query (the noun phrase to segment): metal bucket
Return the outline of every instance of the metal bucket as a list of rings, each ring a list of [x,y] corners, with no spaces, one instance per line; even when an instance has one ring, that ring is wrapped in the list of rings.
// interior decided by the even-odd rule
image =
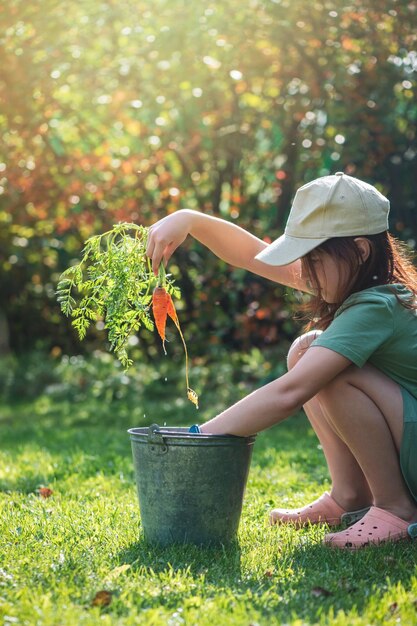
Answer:
[[[155,424],[147,428],[133,428],[128,431],[130,435],[141,518],[145,537],[148,541],[164,545],[175,543],[189,543],[202,545],[226,543],[231,541],[237,533],[255,437],[241,437],[226,435],[209,435],[189,433],[187,428],[159,427]]]

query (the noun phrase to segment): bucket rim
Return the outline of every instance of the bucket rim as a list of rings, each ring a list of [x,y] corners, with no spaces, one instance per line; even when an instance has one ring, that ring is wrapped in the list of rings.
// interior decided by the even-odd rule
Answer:
[[[165,439],[183,439],[188,441],[213,442],[228,442],[237,444],[250,443],[254,442],[256,438],[256,434],[248,436],[241,436],[225,434],[219,435],[215,434],[195,433],[188,432],[188,427],[162,427],[157,432]],[[132,440],[139,438],[147,438],[150,434],[149,427],[145,426],[143,427],[133,427],[128,429],[127,432]]]

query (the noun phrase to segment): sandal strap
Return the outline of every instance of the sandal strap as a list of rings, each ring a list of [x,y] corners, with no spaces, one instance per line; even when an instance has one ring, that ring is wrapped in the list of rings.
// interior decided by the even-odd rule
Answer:
[[[345,513],[341,515],[341,523],[346,527],[350,526],[363,518],[367,514],[371,507],[366,507],[361,509]]]

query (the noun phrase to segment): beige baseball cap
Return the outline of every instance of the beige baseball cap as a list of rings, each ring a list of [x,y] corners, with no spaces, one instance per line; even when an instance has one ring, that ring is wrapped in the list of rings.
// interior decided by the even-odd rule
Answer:
[[[375,234],[388,230],[389,200],[372,185],[338,171],[333,175],[321,177],[302,186],[296,193],[284,233],[254,258],[267,264],[276,266],[288,264],[303,256],[330,238],[348,236],[360,236]]]

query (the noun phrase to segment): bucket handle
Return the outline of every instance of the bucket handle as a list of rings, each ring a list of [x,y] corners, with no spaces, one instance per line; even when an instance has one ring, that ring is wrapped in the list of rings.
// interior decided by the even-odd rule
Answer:
[[[159,454],[165,454],[168,450],[168,446],[167,446],[162,434],[160,431],[160,427],[156,424],[152,424],[148,429],[148,442],[151,446],[151,451],[155,452]]]

